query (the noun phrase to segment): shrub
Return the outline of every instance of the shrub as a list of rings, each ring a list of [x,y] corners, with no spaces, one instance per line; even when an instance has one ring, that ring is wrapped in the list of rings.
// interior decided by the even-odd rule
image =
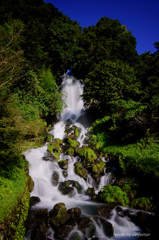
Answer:
[[[123,191],[120,187],[116,186],[112,186],[109,184],[103,187],[102,188],[100,193],[99,194],[99,195],[102,199],[108,203],[120,204],[124,206],[127,206],[129,204],[129,200],[127,196],[126,192]]]

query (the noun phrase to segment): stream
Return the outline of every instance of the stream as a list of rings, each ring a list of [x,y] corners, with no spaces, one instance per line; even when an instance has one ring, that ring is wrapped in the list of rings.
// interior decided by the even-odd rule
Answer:
[[[62,239],[71,240],[82,240],[91,239],[98,240],[111,239],[136,240],[142,233],[140,227],[135,224],[130,216],[135,216],[138,211],[134,209],[125,208],[121,206],[112,207],[108,205],[92,199],[86,192],[88,188],[94,188],[97,196],[102,186],[109,184],[113,184],[114,180],[111,173],[106,171],[106,167],[98,183],[92,178],[91,174],[88,173],[87,180],[75,173],[74,168],[75,163],[79,160],[78,156],[71,156],[61,152],[58,163],[48,152],[47,148],[49,143],[46,143],[45,145],[39,148],[30,150],[24,153],[26,158],[29,163],[29,174],[32,178],[34,182],[34,189],[31,194],[31,198],[35,197],[40,200],[31,206],[30,211],[30,222],[27,226],[27,231],[25,240],[45,240],[58,240]],[[59,121],[55,124],[50,132],[54,137],[62,140],[66,138],[66,134],[65,129],[68,122],[80,129],[80,133],[77,139],[81,148],[85,144],[87,137],[87,132],[90,125],[89,120],[84,107],[83,101],[80,96],[83,92],[83,83],[72,76],[64,75],[63,78],[61,89],[65,96],[66,107],[59,117]],[[57,203],[64,203],[67,209],[81,209],[81,220],[78,220],[79,224],[69,225],[73,226],[69,232],[65,236],[59,235],[56,233],[63,225],[54,228],[49,222],[45,231],[34,220],[37,212],[47,209],[47,216]],[[88,227],[87,231],[80,227],[84,219],[92,223],[94,228],[92,234],[88,234]],[[60,184],[66,181],[69,181],[71,190],[68,194],[64,194],[59,189]],[[105,232],[105,227],[109,224],[113,226],[113,234],[112,236]],[[60,167],[59,163],[62,160],[67,160],[68,165],[66,169]],[[73,183],[77,183],[81,188],[80,192],[74,187]],[[104,215],[99,209],[99,208],[110,213]],[[102,161],[107,161],[103,156]],[[69,227],[65,224],[64,228]]]

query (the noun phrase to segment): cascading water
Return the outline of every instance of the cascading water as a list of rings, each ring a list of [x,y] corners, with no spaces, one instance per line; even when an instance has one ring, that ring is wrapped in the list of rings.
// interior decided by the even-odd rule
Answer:
[[[34,182],[34,189],[30,196],[36,196],[40,198],[40,202],[31,208],[36,209],[46,209],[51,210],[55,204],[62,202],[66,205],[67,208],[79,207],[82,212],[82,216],[93,217],[97,215],[97,207],[102,204],[96,202],[90,201],[90,197],[85,193],[88,188],[94,187],[97,195],[101,187],[112,182],[111,173],[105,173],[105,175],[101,177],[99,184],[97,185],[89,173],[86,179],[74,173],[74,165],[78,158],[61,153],[59,159],[60,160],[68,160],[67,176],[63,174],[63,169],[59,166],[58,162],[54,161],[48,154],[47,149],[48,142],[45,146],[25,152],[25,155],[30,164],[29,170],[29,174],[32,178]],[[49,133],[53,134],[54,138],[64,139],[65,135],[65,128],[68,121],[70,121],[81,130],[77,140],[80,144],[82,146],[87,133],[88,121],[85,116],[85,111],[83,102],[80,96],[83,92],[83,86],[81,82],[73,77],[66,75],[64,75],[61,90],[65,97],[66,109],[61,113],[61,117],[59,122],[55,124],[53,130]],[[115,210],[113,210],[110,219],[106,219],[111,222],[114,227],[115,234],[121,234],[121,230],[127,234],[131,234],[139,232],[139,228],[128,219],[126,218],[120,219],[120,224]],[[79,194],[76,188],[70,194],[64,195],[59,189],[59,184],[65,181],[71,181],[71,184],[75,181],[78,182],[82,189]],[[103,226],[99,220],[98,221],[92,220],[96,226],[96,230],[93,236],[99,239],[108,239],[104,233]],[[46,239],[55,239],[53,230],[50,230],[50,236]],[[67,239],[71,240],[75,230],[72,230],[68,235]],[[54,185],[52,178],[53,175],[57,177],[58,181]],[[128,239],[125,237],[119,238],[114,236],[110,239]],[[28,240],[32,239],[29,233],[26,238]],[[79,239],[83,239],[83,233],[81,233]],[[92,239],[88,235],[86,239]],[[76,230],[79,231],[77,225]],[[73,188],[73,185],[70,186]]]

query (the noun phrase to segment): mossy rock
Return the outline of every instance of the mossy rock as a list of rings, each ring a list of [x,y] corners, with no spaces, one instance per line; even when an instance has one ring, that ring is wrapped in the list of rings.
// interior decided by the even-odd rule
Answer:
[[[68,159],[62,159],[64,160],[60,160],[58,163],[61,169],[66,170],[68,169]]]
[[[74,170],[76,174],[77,174],[85,179],[87,179],[87,175],[88,173],[87,169],[84,168],[82,163],[76,162],[74,165]]]
[[[78,137],[80,133],[80,131],[78,127],[74,125],[71,125],[69,122],[67,125],[66,123],[65,132],[68,136],[67,137],[67,138],[71,138],[72,139],[77,140]]]
[[[58,162],[60,154],[57,152],[55,152],[53,153],[55,161]]]
[[[27,183],[29,191],[30,192],[32,192],[34,188],[34,182],[31,176],[29,175],[28,174],[28,179]]]
[[[54,151],[59,152],[57,153],[62,153],[62,147],[61,149],[63,142],[61,139],[55,138],[57,139],[53,139],[53,140],[47,147],[48,153],[49,151],[52,155]]]
[[[77,141],[70,138],[68,138],[68,144],[71,146],[69,147],[76,148],[79,146],[79,142],[77,142]]]
[[[61,225],[65,223],[69,220],[70,216],[70,215],[67,211],[67,209],[64,203],[59,203],[55,205],[53,209],[52,211],[51,209],[49,216],[50,214],[50,221],[51,225],[55,227],[59,227]]]
[[[93,173],[96,173],[101,174],[103,171],[105,166],[105,162],[101,161],[100,162],[96,164],[92,164],[92,169]]]
[[[132,201],[132,204],[131,204],[133,208],[141,209],[147,211],[152,211],[154,207],[152,203],[152,200],[150,196],[150,198],[146,197],[140,197],[142,198],[138,198]]]
[[[78,148],[77,147],[76,152],[82,159],[87,161],[87,160],[92,163],[94,163],[94,162],[97,158],[97,156],[93,149],[90,148],[85,146],[85,147]]]
[[[74,152],[75,152],[73,148],[70,147],[67,151],[70,156],[74,156]]]

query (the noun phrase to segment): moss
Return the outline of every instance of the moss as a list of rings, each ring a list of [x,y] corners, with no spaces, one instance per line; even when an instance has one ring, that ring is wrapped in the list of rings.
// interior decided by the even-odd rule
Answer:
[[[79,136],[80,132],[78,128],[79,127],[74,126],[73,127],[75,138],[76,140]]]
[[[98,173],[98,174],[102,173],[105,166],[105,162],[101,161],[99,163],[95,164],[92,165],[92,170],[94,173]]]
[[[129,200],[127,196],[126,192],[123,191],[120,187],[116,186],[112,186],[109,184],[105,186],[101,189],[102,191],[99,195],[102,199],[108,203],[120,204],[124,206],[128,206],[129,202]]]
[[[76,153],[85,160],[87,160],[92,163],[94,163],[94,162],[97,158],[97,156],[93,150],[91,148],[87,147],[81,147],[83,148],[78,148],[76,149]]]
[[[74,149],[73,148],[69,148],[68,151],[67,151],[70,156],[74,156]]]
[[[75,148],[76,148],[80,145],[79,144],[77,141],[70,138],[68,138],[68,142],[70,146],[70,147]]]
[[[53,226],[58,227],[68,221],[69,217],[70,219],[70,214],[67,213],[67,209],[64,203],[59,203],[55,205],[53,209],[50,213],[51,217],[51,220],[50,221]]]
[[[61,139],[55,138],[57,139],[53,139],[53,140],[47,147],[47,149],[51,154],[55,151],[59,153],[63,153],[62,152],[61,146],[63,142]]]
[[[82,163],[76,162],[74,165],[75,169],[75,173],[84,178],[85,179],[87,179],[87,175],[88,171],[83,167]]]
[[[4,210],[6,211],[3,214],[3,218],[1,218],[0,223],[1,226],[0,239],[12,240],[10,239],[19,240],[23,240],[24,238],[25,232],[25,228],[24,226],[28,213],[29,206],[30,196],[29,192],[30,188],[30,178],[28,178],[28,181],[24,181],[25,187],[23,185],[23,191],[18,195],[20,196],[16,196],[15,203],[11,205],[11,203],[9,204],[9,208],[6,207]],[[9,203],[11,197],[8,196],[8,200],[7,203]],[[13,182],[19,181],[18,176],[16,180]],[[27,179],[26,174],[25,177]],[[19,184],[21,182],[20,180]]]
[[[142,198],[138,198],[132,201],[132,204],[131,204],[133,208],[141,209],[146,211],[150,211],[154,210],[154,207],[152,203],[152,198],[150,197],[151,198],[145,197],[140,197]]]
[[[56,162],[58,162],[59,158],[59,153],[58,152],[54,152],[53,154]]]

